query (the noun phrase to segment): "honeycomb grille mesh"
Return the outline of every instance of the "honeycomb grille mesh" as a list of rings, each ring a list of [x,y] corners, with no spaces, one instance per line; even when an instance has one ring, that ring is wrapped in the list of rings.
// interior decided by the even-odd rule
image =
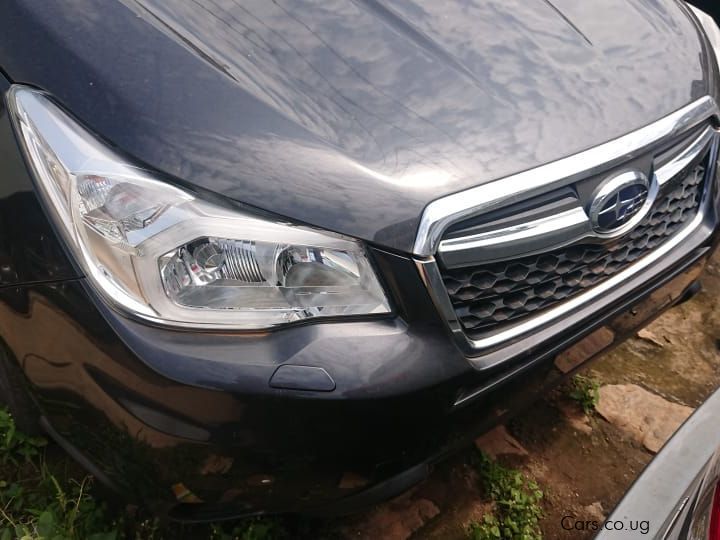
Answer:
[[[545,253],[497,263],[449,270],[441,267],[443,281],[462,327],[469,338],[475,338],[554,306],[613,276],[659,246],[676,233],[698,213],[703,191],[704,167],[700,165],[680,176],[664,187],[647,217],[631,232],[612,244],[589,244],[575,245]]]

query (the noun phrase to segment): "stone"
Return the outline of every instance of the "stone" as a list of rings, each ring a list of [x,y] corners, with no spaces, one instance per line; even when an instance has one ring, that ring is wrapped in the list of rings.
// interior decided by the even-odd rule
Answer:
[[[584,507],[583,508],[583,518],[593,520],[599,522],[603,522],[606,516],[601,502],[597,501],[593,503]]]
[[[656,453],[686,419],[692,414],[693,410],[689,407],[671,402],[636,385],[630,384],[607,385],[600,388],[600,398],[595,410],[609,422],[625,432],[651,452]]]
[[[642,329],[637,333],[637,337],[642,340],[653,344],[661,348],[664,348],[665,344],[658,336],[651,331],[647,329]]]
[[[479,437],[475,441],[475,446],[493,458],[497,458],[500,455],[512,455],[527,456],[528,452],[517,439],[510,435],[505,426],[501,425]]]
[[[414,499],[405,495],[378,507],[367,516],[360,523],[353,527],[345,528],[343,537],[361,540],[405,540],[409,538],[429,521],[440,513],[439,508],[430,500],[423,498]]]

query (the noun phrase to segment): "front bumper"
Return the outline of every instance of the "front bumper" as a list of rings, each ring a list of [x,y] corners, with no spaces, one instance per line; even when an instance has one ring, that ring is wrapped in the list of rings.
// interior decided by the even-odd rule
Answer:
[[[266,512],[348,512],[396,494],[423,479],[432,464],[525,407],[543,391],[623,339],[677,301],[696,280],[713,245],[712,237],[706,237],[662,276],[651,281],[581,327],[572,325],[554,341],[542,343],[503,371],[478,372],[458,353],[439,322],[392,320],[299,326],[272,334],[247,336],[187,333],[149,327],[119,317],[96,300],[82,279],[1,290],[0,326],[11,353],[21,362],[52,435],[107,483],[127,496],[152,503],[184,520],[212,519]],[[335,391],[321,392],[272,388],[268,383],[278,364],[309,364],[324,368],[335,380]]]

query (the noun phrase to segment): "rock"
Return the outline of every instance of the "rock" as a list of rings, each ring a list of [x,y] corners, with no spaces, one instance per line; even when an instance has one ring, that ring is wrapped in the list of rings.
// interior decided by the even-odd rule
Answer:
[[[663,348],[666,344],[661,340],[651,331],[645,328],[638,331],[637,336],[638,338],[653,344],[659,347]]]
[[[693,410],[689,407],[670,402],[636,385],[607,385],[600,388],[600,398],[595,410],[605,419],[627,433],[653,453],[657,452],[683,422],[689,417]]]
[[[592,520],[599,522],[603,522],[606,518],[602,504],[598,501],[595,502],[582,508],[582,514],[584,518]]]
[[[344,537],[363,540],[405,540],[429,521],[440,513],[439,509],[432,501],[423,498],[413,499],[405,496],[401,497],[378,507],[367,516],[359,523],[344,530]]]
[[[509,434],[505,426],[501,425],[479,437],[475,441],[475,446],[480,450],[486,453],[492,458],[496,458],[500,455],[514,455],[527,456],[528,452],[513,436]]]

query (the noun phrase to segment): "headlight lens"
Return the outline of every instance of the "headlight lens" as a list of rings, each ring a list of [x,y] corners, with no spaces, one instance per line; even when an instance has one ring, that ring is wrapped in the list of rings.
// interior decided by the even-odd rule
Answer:
[[[96,289],[116,306],[132,314],[164,324],[183,326],[254,329],[319,317],[389,313],[389,305],[361,243],[332,233],[266,220],[196,198],[193,194],[158,180],[112,151],[40,92],[18,85],[11,87],[8,100],[15,124],[44,200],[62,234]]]

